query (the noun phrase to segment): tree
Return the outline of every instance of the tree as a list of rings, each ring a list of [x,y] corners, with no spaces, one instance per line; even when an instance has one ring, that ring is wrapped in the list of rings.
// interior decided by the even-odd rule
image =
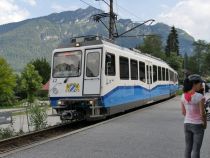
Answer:
[[[27,97],[26,91],[23,91],[21,85],[21,81],[22,83],[21,79],[22,81],[21,74],[16,74],[16,87],[14,88],[15,96],[19,98],[20,99],[26,99]]]
[[[194,42],[194,53],[190,60],[189,66],[190,65],[189,69],[190,69],[192,73],[196,73],[202,75],[206,75],[207,71],[207,69],[206,65],[205,60],[207,53],[207,44],[206,42],[202,40],[197,40],[199,41]]]
[[[204,62],[206,67],[208,77],[209,75],[210,77],[210,45],[208,48],[208,53],[207,51],[206,57]]]
[[[195,41],[193,45],[194,45],[194,50],[193,55],[189,57],[188,62],[188,67],[189,71],[191,74],[194,73],[199,74],[204,77],[207,78],[210,76],[210,44],[205,41],[201,40],[197,40],[199,41]]]
[[[27,94],[27,98],[29,103],[33,103],[34,102],[35,94],[37,91],[41,89],[42,85],[42,79],[38,72],[39,71],[36,71],[34,66],[31,64],[27,64],[27,65],[24,69],[21,75],[21,84],[22,90],[26,92]]]
[[[1,58],[0,59],[0,103],[3,104],[11,104],[11,100],[14,96],[14,92],[13,90],[16,85],[16,81],[15,76],[13,73],[13,71],[10,66],[6,61],[5,59]]]
[[[181,56],[177,56],[177,54],[173,52],[172,51],[170,57],[168,57],[166,58],[166,62],[175,70],[178,72],[180,80],[181,79],[183,79],[184,78],[183,73],[183,58]]]
[[[31,62],[32,66],[33,64],[35,68],[35,70],[37,70],[39,74],[42,78],[43,80],[42,79],[42,84],[44,84],[48,82],[50,78],[50,74],[51,70],[50,64],[47,62],[46,58],[40,58],[42,59],[37,59]]]
[[[144,38],[144,43],[138,47],[136,48],[138,49],[144,53],[147,53],[159,58],[164,59],[165,57],[164,53],[163,52],[162,42],[160,37],[158,36],[146,36],[148,37]]]
[[[184,69],[188,69],[188,62],[189,58],[187,53],[185,53],[184,56]]]
[[[177,31],[174,26],[172,27],[167,39],[167,44],[165,48],[166,56],[170,56],[171,52],[175,52],[178,56],[179,54],[179,44]]]

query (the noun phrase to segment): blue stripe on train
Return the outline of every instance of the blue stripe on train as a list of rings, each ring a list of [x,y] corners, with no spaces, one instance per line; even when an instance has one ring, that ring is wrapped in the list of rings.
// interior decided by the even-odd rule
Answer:
[[[175,93],[177,91],[178,87],[178,85],[159,85],[153,88],[154,89],[149,90],[143,87],[139,86],[121,86],[117,87],[102,97],[102,102],[105,107],[110,107],[114,106],[131,102],[139,101],[151,98],[152,97],[156,97],[169,94],[171,93]]]
[[[110,107],[114,106],[131,102],[139,101],[151,98],[151,97],[155,97],[163,95],[166,95],[171,93],[175,93],[178,89],[178,85],[159,85],[150,90],[140,86],[119,86],[114,89],[105,95],[101,97],[102,99],[102,103],[104,107]],[[59,99],[70,98],[68,97],[50,97],[51,105],[53,107],[57,106],[57,103]],[[77,98],[84,98],[82,97],[74,97]]]

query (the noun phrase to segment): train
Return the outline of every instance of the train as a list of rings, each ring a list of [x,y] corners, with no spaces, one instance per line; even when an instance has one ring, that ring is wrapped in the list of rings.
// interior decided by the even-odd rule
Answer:
[[[52,52],[52,65],[51,76],[49,86],[49,97],[52,108],[56,110],[57,115],[59,115],[62,120],[98,120],[107,118],[109,116],[129,110],[147,104],[165,99],[174,96],[178,88],[178,73],[164,61],[160,59],[135,49],[131,49],[120,46],[109,40],[99,36],[84,36],[73,38],[66,44],[56,49]]]

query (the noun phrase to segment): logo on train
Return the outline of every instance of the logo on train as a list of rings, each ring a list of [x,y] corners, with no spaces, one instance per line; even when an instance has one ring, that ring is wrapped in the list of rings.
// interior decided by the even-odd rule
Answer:
[[[64,91],[69,92],[79,92],[80,91],[80,87],[79,83],[69,83],[67,84],[66,85],[66,90]]]

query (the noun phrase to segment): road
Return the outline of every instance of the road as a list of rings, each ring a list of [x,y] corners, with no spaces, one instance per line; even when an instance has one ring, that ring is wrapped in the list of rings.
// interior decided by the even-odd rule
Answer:
[[[17,152],[7,156],[7,158],[79,158],[183,158],[185,142],[184,143],[183,120],[180,109],[180,97],[177,97],[155,105],[151,107],[133,112],[112,120],[99,126],[94,127],[66,137],[55,140],[49,142],[32,148]],[[210,125],[206,129],[202,149],[201,158],[210,158]]]

